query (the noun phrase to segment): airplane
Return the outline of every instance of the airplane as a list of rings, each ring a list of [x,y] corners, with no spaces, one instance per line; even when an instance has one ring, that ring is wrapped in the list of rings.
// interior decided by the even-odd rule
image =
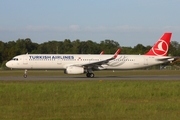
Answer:
[[[124,54],[118,55],[120,53],[120,49],[117,50],[114,55],[104,54],[103,55],[99,54],[25,54],[16,56],[11,59],[13,60],[8,61],[6,64],[7,67],[12,69],[25,69],[24,76],[26,79],[27,75],[27,69],[60,69],[64,70],[65,75],[66,74],[83,74],[85,73],[87,78],[88,77],[92,78],[95,76],[93,72],[93,71],[100,70],[127,70],[134,69],[143,68],[151,66],[169,62],[173,61],[175,59],[171,56],[167,56],[168,49],[170,45],[170,41],[172,33],[164,33],[163,35],[147,53],[143,55],[128,55]]]

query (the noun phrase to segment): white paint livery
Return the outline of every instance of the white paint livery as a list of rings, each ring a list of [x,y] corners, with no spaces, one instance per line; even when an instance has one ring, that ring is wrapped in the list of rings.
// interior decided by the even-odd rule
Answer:
[[[25,73],[24,77],[28,77],[26,73],[27,69],[63,69],[66,74],[81,74],[86,73],[87,78],[88,77],[94,77],[94,75],[91,71],[102,70],[111,69],[115,70],[116,69],[121,70],[134,69],[148,67],[154,65],[165,63],[173,60],[174,59],[170,56],[164,56],[167,54],[168,48],[170,43],[171,33],[165,33],[152,48],[149,52],[144,55],[118,55],[120,51],[120,49],[118,49],[116,53],[113,55],[99,54],[95,55],[95,54],[90,55],[80,54],[29,54],[19,55],[15,57],[11,60],[6,63],[6,66],[10,68],[17,69],[25,69]]]

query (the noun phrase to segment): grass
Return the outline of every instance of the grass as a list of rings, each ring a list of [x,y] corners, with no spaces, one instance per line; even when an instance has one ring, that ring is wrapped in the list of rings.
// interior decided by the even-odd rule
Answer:
[[[168,80],[164,81],[152,81],[148,80],[144,81],[140,80],[132,80],[124,81],[126,80],[117,81],[119,80],[114,81],[110,80],[102,81],[96,81],[92,80],[84,81],[29,81],[6,81],[0,80],[0,119],[19,120],[30,120],[34,119],[41,120],[82,120],[86,119],[105,120],[115,120],[120,119],[127,120],[131,119],[136,120],[142,119],[151,120],[161,120],[159,119],[167,120],[171,119],[175,120],[180,118],[180,81],[172,81]],[[147,73],[143,73],[143,71],[129,71],[129,74],[138,75],[150,74],[150,72],[157,74],[157,71],[150,71]],[[39,72],[38,76],[39,75],[43,75],[42,71],[31,71],[29,74],[33,75],[37,74],[33,72]],[[101,72],[97,72],[98,75],[108,75],[108,71],[105,71],[105,73]],[[119,73],[126,73],[126,71],[121,72],[117,71],[112,75]],[[14,71],[20,74],[23,71]],[[13,72],[11,71],[0,71],[5,73],[7,72]],[[176,74],[174,73],[167,72],[171,75]],[[47,75],[51,73],[46,71]],[[52,72],[53,76],[56,73]],[[158,73],[163,75],[165,73]],[[0,72],[0,77],[2,74]]]

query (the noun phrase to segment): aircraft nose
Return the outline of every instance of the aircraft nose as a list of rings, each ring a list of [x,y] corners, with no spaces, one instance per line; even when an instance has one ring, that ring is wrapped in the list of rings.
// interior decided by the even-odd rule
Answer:
[[[12,65],[10,61],[9,60],[6,64],[7,67],[10,68],[12,67]]]

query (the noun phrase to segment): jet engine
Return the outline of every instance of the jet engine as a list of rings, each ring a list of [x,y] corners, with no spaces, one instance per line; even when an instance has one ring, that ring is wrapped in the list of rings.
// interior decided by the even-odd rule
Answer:
[[[83,67],[74,66],[70,66],[68,67],[64,70],[65,75],[66,74],[80,74],[85,73],[85,71]]]

